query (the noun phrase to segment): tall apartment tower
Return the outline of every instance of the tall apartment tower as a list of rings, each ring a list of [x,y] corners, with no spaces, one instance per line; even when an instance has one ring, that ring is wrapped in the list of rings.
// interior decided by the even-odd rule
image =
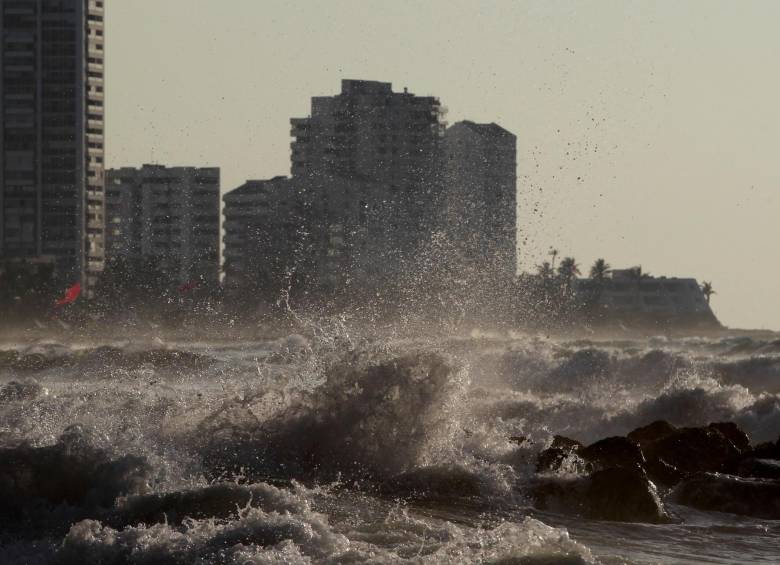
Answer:
[[[516,237],[516,136],[494,123],[480,124],[469,121],[460,121],[447,128],[444,137],[444,193],[441,204],[440,215],[444,222],[446,231],[464,260],[480,271],[488,270],[497,275],[515,276],[517,248]]]
[[[319,210],[312,218],[311,230],[316,241],[323,242],[322,251],[330,257],[344,257],[343,261],[323,259],[319,265],[334,265],[335,272],[319,274],[321,280],[331,280],[331,286],[340,287],[344,281],[359,275],[343,268],[344,262],[361,263],[363,272],[373,271],[382,279],[393,275],[393,270],[404,270],[415,249],[429,237],[432,227],[431,221],[440,189],[440,148],[445,125],[443,118],[445,111],[436,97],[420,97],[408,92],[393,92],[391,83],[353,80],[342,80],[340,95],[312,98],[310,117],[291,119],[293,141],[291,159],[292,181],[298,185],[305,184],[312,197],[312,210]],[[359,232],[370,234],[368,238],[352,237],[355,246],[345,241]]]
[[[279,293],[290,285],[297,269],[296,261],[300,258],[301,246],[304,241],[301,219],[304,214],[304,202],[294,190],[289,179],[285,177],[276,177],[269,180],[249,180],[239,187],[224,195],[224,252],[225,288],[229,291],[235,290],[248,296],[260,295],[271,300],[279,297]]]
[[[0,259],[23,259],[52,260],[59,278],[92,286],[104,263],[104,2],[100,0],[3,0],[0,4],[0,101],[2,118],[0,147]]]
[[[344,177],[370,178],[404,190],[426,190],[422,184],[430,170],[431,162],[435,157],[444,128],[441,119],[445,111],[436,97],[418,97],[406,91],[402,93],[393,92],[391,83],[342,79],[341,93],[335,96],[313,97],[311,101],[311,116],[291,119],[293,141],[292,146],[292,177],[327,173]]]
[[[127,167],[107,170],[106,205],[106,260],[121,259],[131,262],[150,259],[155,261],[163,272],[175,282],[184,283],[199,281],[212,285],[217,285],[219,278],[220,220],[220,168],[168,167],[158,165],[144,165],[140,168]]]

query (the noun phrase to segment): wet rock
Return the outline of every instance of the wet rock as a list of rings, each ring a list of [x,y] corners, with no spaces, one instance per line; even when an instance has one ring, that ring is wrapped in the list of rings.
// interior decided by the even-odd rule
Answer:
[[[564,436],[558,435],[554,435],[552,443],[550,447],[553,448],[562,449],[572,451],[576,451],[582,448],[583,444],[576,440],[571,439]]]
[[[478,476],[460,467],[452,467],[436,466],[417,469],[396,476],[384,482],[380,487],[380,491],[383,495],[417,500],[438,499],[449,499],[453,497],[476,497],[480,492]]]
[[[775,443],[767,442],[757,445],[748,455],[754,458],[763,459],[780,460],[780,439]]]
[[[643,468],[645,459],[638,444],[625,437],[616,436],[603,439],[580,450],[579,455],[596,469],[621,468]]]
[[[570,479],[537,479],[532,488],[531,497],[535,506],[540,509],[566,514],[582,516],[590,519],[627,522],[664,523],[670,522],[670,518],[663,506],[655,486],[641,469],[619,468],[600,470],[589,477]]]
[[[649,477],[657,484],[667,487],[673,486],[680,482],[686,475],[675,467],[658,458],[652,458],[645,463],[645,469]]]
[[[773,520],[780,519],[780,481],[768,479],[746,478],[714,473],[700,473],[684,481],[675,489],[674,497],[677,502],[700,510],[724,512]]]
[[[717,430],[733,443],[736,448],[741,452],[744,452],[750,448],[750,440],[747,434],[733,422],[720,422],[716,423],[712,423],[707,427]]]
[[[585,516],[592,519],[628,522],[667,523],[671,520],[663,506],[655,486],[644,472],[636,469],[620,468],[613,468],[596,472],[591,477],[585,496]]]
[[[538,473],[547,473],[559,471],[564,461],[570,454],[570,452],[555,448],[549,448],[542,451],[537,458],[536,471]]]
[[[703,428],[682,428],[669,435],[646,446],[644,452],[647,460],[660,460],[678,470],[683,474],[688,474],[700,472],[717,472],[722,470],[729,461],[739,456],[740,452],[733,442],[717,429],[712,427]]]
[[[542,478],[536,477],[530,487],[530,498],[534,507],[540,510],[556,512],[561,514],[578,515],[583,515],[582,502],[587,485],[588,478],[582,477],[546,477]]]
[[[658,420],[645,426],[635,429],[627,435],[627,438],[637,443],[642,447],[669,436],[675,432],[676,428],[664,420]]]
[[[761,459],[750,457],[745,457],[726,466],[726,473],[733,475],[743,477],[771,479],[775,479],[780,480],[780,461],[769,459]]]
[[[539,453],[537,458],[536,473],[553,473],[558,472],[563,468],[567,461],[571,460],[573,454],[577,454],[583,446],[580,442],[562,436],[556,435],[553,439],[551,446]]]

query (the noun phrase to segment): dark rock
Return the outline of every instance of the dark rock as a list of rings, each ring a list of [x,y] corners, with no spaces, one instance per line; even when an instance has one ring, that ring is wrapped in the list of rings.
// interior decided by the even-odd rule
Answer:
[[[683,479],[685,475],[680,470],[661,459],[657,458],[650,458],[645,464],[645,469],[649,477],[657,484],[668,487],[675,485]]]
[[[655,486],[641,469],[614,468],[598,471],[589,477],[570,479],[537,479],[532,488],[531,495],[534,504],[538,509],[585,517],[589,519],[628,522],[667,523],[670,519],[663,506]]]
[[[591,476],[585,496],[585,516],[591,519],[630,522],[668,523],[670,519],[663,506],[655,486],[644,473],[638,470],[625,468],[613,468],[596,472]]]
[[[572,455],[576,453],[583,447],[580,442],[562,436],[556,435],[553,439],[551,446],[538,454],[536,469],[536,473],[553,473],[560,470],[564,461]]]
[[[549,473],[559,471],[564,461],[572,452],[557,448],[549,448],[542,451],[537,458],[536,473]]]
[[[583,477],[548,477],[536,477],[530,485],[530,496],[532,504],[536,509],[571,515],[583,515],[583,501],[589,478]]]
[[[619,467],[624,468],[642,468],[645,462],[645,458],[638,444],[624,437],[617,436],[603,439],[580,450],[579,455],[586,461],[590,463],[597,469],[603,469]]]
[[[765,459],[780,460],[780,439],[777,443],[767,442],[757,445],[748,455],[751,457],[759,459]]]
[[[780,481],[776,480],[736,477],[729,475],[710,473],[700,473],[684,481],[675,489],[674,497],[677,502],[700,510],[724,512],[773,520],[780,519]]]
[[[711,423],[708,427],[717,430],[733,443],[736,448],[741,452],[744,452],[750,448],[750,440],[746,433],[733,422],[720,422],[716,423]]]
[[[726,463],[739,456],[740,452],[734,444],[716,428],[710,427],[703,428],[681,428],[674,433],[650,444],[644,450],[647,460],[660,459],[666,464],[678,469],[681,473],[686,474],[701,472],[716,472],[721,471]]]
[[[658,420],[645,426],[636,429],[629,433],[627,437],[638,444],[642,447],[673,434],[676,430],[676,428],[664,420]]]
[[[583,444],[576,440],[571,439],[560,435],[555,435],[551,444],[550,448],[556,448],[571,451],[576,451],[582,448]]]
[[[769,459],[759,459],[751,457],[746,457],[735,461],[726,466],[726,470],[729,474],[742,477],[773,479],[780,480],[780,461]]]

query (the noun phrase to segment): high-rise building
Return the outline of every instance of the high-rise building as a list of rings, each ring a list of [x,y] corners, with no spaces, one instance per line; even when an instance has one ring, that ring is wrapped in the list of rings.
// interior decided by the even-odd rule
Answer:
[[[220,168],[169,167],[158,165],[144,165],[140,168],[125,167],[107,170],[106,205],[106,260],[121,259],[129,261],[154,260],[162,271],[172,279],[181,283],[200,281],[210,284],[217,284],[219,279],[220,217]]]
[[[0,145],[0,258],[50,260],[56,265],[57,275],[62,279],[81,282],[87,288],[94,283],[104,263],[104,2],[99,0],[3,0],[0,4],[0,102],[2,118]]]
[[[495,124],[458,123],[445,131],[444,111],[436,98],[393,92],[390,83],[344,80],[340,95],[313,98],[310,117],[292,119],[292,177],[248,182],[224,196],[226,288],[250,287],[273,294],[288,288],[314,297],[376,297],[428,287],[445,285],[461,263],[451,262],[442,270],[441,254],[453,252],[455,261],[468,261],[488,285],[497,283],[496,275],[505,275],[503,283],[511,282],[515,269],[516,137]]]
[[[441,186],[440,149],[445,124],[442,119],[446,111],[436,97],[421,97],[407,92],[393,92],[391,83],[343,79],[340,95],[312,98],[310,117],[292,119],[292,181],[305,184],[311,196],[312,210],[319,210],[318,214],[312,213],[314,240],[344,242],[344,249],[339,253],[332,244],[323,244],[321,250],[330,256],[319,261],[320,265],[334,264],[333,273],[319,273],[335,287],[372,271],[383,281],[408,268],[406,264],[431,233],[433,217]],[[349,264],[362,266],[358,271],[344,269],[333,256],[351,257]],[[361,237],[361,233],[375,232],[376,237]]]
[[[514,278],[516,272],[516,136],[494,123],[480,124],[469,121],[460,121],[447,128],[444,137],[444,189],[440,212],[447,233],[462,259],[481,270],[489,269],[496,274],[504,273]]]
[[[329,173],[336,176],[374,179],[395,187],[401,191],[424,191],[428,188],[423,184],[431,173],[431,166],[436,156],[444,125],[441,120],[445,111],[437,98],[416,96],[406,91],[402,93],[393,92],[391,83],[354,80],[343,80],[340,95],[312,97],[310,117],[291,119],[293,141],[292,146],[292,173],[294,177]]]
[[[258,293],[270,299],[289,286],[295,271],[295,260],[299,255],[297,251],[304,239],[303,227],[300,220],[304,216],[303,200],[286,177],[276,177],[269,180],[249,180],[239,187],[224,195],[224,252],[225,288],[229,291],[236,289],[244,293]]]
[[[224,196],[224,265],[226,290],[249,289],[268,298],[278,297],[281,291],[289,290],[295,295],[310,293],[317,296],[338,294],[364,285],[368,279],[381,277],[378,273],[386,268],[376,255],[376,244],[385,240],[388,234],[380,232],[387,224],[371,219],[382,216],[381,212],[367,204],[379,189],[375,183],[338,177],[312,179],[276,177],[269,180],[250,180]]]

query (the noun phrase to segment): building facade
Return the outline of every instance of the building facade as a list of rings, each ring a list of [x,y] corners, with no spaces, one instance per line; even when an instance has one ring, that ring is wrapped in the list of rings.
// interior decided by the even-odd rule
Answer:
[[[268,180],[249,180],[239,187],[224,195],[224,284],[227,291],[246,292],[248,297],[260,295],[267,299],[274,299],[283,290],[290,286],[296,271],[296,263],[305,235],[300,220],[304,215],[304,202],[287,177],[278,177]]]
[[[54,263],[57,276],[65,281],[80,281],[87,289],[94,284],[104,264],[104,2],[100,0],[4,0],[0,5],[0,100],[2,119],[0,145],[0,260],[47,260]]]
[[[510,278],[515,277],[517,260],[516,225],[516,136],[494,123],[480,124],[469,121],[461,121],[446,129],[443,142],[444,191],[439,210],[447,233],[462,260],[483,271],[487,269],[496,275],[503,274]]]
[[[720,325],[696,279],[690,278],[639,276],[637,269],[615,269],[601,283],[590,279],[577,279],[576,290],[584,302],[594,300],[606,315],[611,318],[633,322],[651,322],[657,324],[674,324],[679,326],[694,325]]]
[[[340,177],[357,178],[369,178],[396,188],[402,193],[408,191],[420,192],[428,189],[423,183],[431,173],[445,125],[442,120],[445,111],[437,98],[416,96],[405,89],[403,93],[393,92],[391,83],[355,80],[343,80],[340,95],[312,97],[310,117],[291,119],[292,135],[296,140],[292,143],[291,172],[293,177],[327,174]]]
[[[130,262],[152,260],[173,280],[180,283],[199,282],[214,285],[219,283],[220,219],[220,168],[168,167],[157,165],[144,165],[139,168],[127,167],[107,170],[106,205],[106,260],[122,259]]]
[[[273,295],[287,289],[317,296],[386,296],[385,290],[408,295],[418,286],[433,288],[433,278],[441,283],[459,269],[442,269],[442,232],[457,244],[459,258],[471,261],[482,278],[494,281],[498,270],[511,282],[515,271],[516,137],[497,125],[461,122],[446,130],[445,111],[435,97],[419,97],[406,91],[393,93],[391,83],[343,80],[340,94],[312,98],[310,116],[292,119],[291,177],[248,182],[224,196],[226,287],[266,289]]]
[[[357,291],[371,281],[380,279],[385,271],[384,259],[387,223],[375,220],[387,211],[368,205],[380,190],[377,183],[327,176],[323,178],[296,178],[278,177],[268,180],[250,180],[224,196],[224,266],[226,291],[246,289],[270,299],[278,298],[283,290],[298,296],[325,297]]]
[[[326,287],[339,290],[357,280],[370,285],[384,281],[410,269],[416,252],[429,238],[435,227],[432,222],[441,192],[441,149],[445,111],[437,98],[417,96],[407,91],[393,93],[392,84],[372,81],[343,80],[340,94],[312,98],[310,116],[291,120],[293,141],[291,160],[292,182],[309,196],[316,274]]]

